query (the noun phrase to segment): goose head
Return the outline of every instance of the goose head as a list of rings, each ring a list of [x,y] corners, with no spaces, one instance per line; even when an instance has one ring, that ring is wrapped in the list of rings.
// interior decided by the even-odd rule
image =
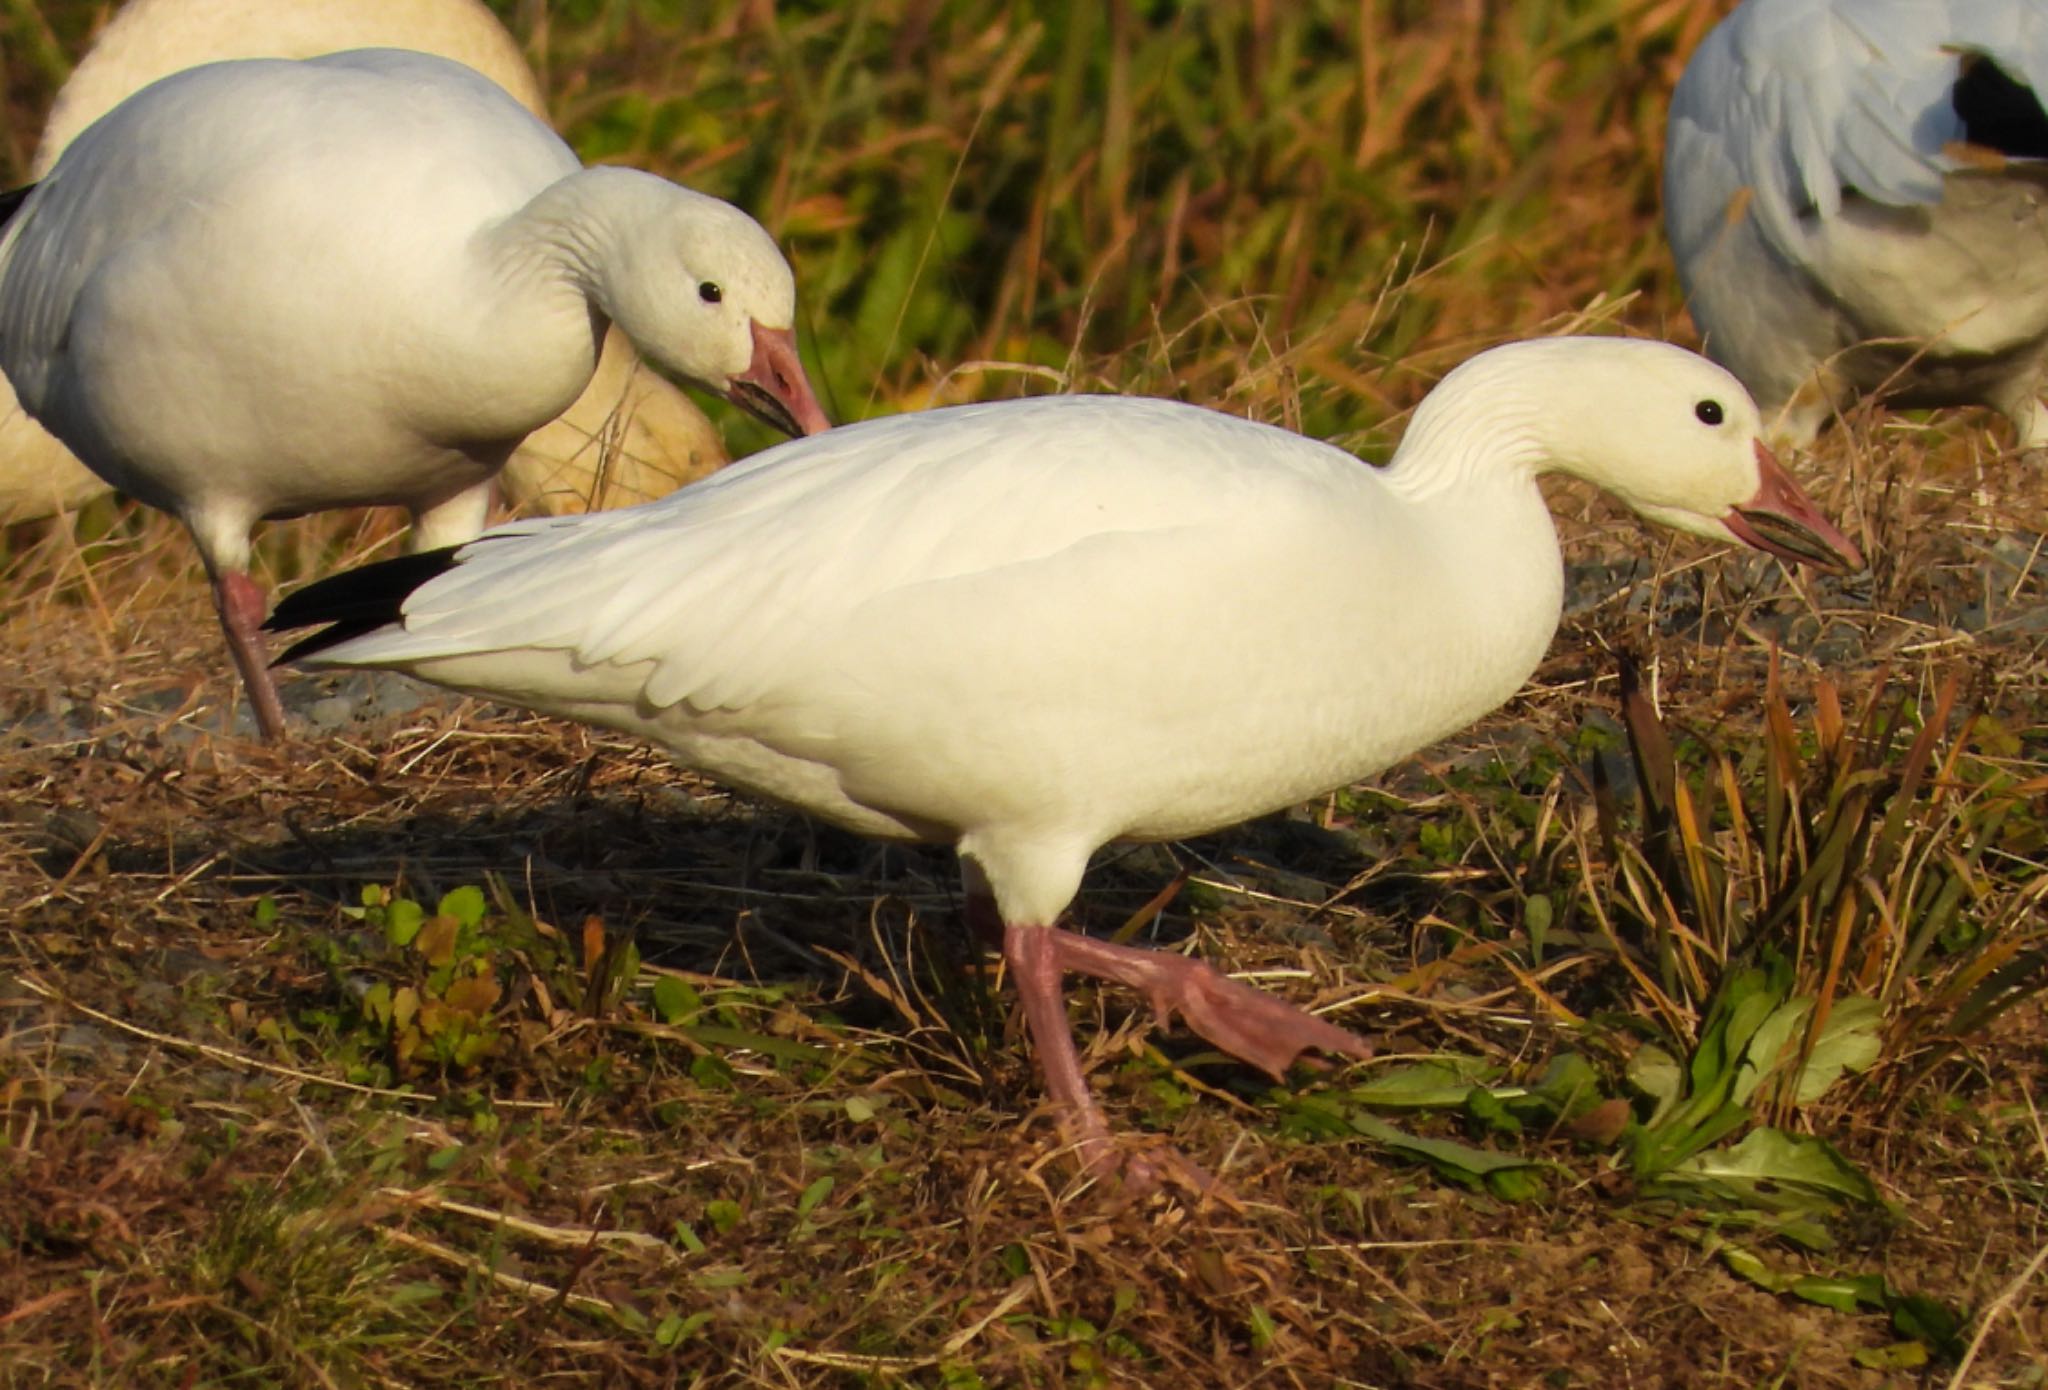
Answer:
[[[576,177],[599,187],[609,235],[595,270],[598,301],[646,359],[666,374],[691,381],[724,396],[790,435],[817,433],[831,427],[801,365],[794,330],[795,285],[791,269],[770,235],[750,216],[727,203],[637,171],[595,167]]]
[[[1763,442],[1761,413],[1746,389],[1728,371],[1689,351],[1662,342],[1584,337],[1534,340],[1506,345],[1472,359],[1444,380],[1460,395],[1473,388],[1497,397],[1525,432],[1534,471],[1554,469],[1584,478],[1610,491],[1647,518],[1708,539],[1738,542],[1788,561],[1854,571],[1864,563],[1858,550],[1801,490]]]

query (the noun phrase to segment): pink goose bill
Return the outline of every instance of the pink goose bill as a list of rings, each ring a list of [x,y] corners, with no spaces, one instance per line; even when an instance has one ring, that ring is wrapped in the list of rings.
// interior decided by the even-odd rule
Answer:
[[[767,329],[757,321],[752,324],[753,354],[748,370],[732,378],[726,393],[733,401],[775,427],[793,436],[815,434],[831,428],[831,421],[816,398],[800,359],[793,329]]]
[[[1865,564],[1858,548],[1831,523],[1797,485],[1760,439],[1755,445],[1761,482],[1754,497],[1719,519],[1741,542],[1790,562],[1805,562],[1824,568],[1855,572]]]

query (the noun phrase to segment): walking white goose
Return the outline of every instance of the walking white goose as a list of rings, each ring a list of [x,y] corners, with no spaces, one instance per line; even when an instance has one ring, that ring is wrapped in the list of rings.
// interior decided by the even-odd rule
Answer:
[[[128,0],[103,29],[55,98],[32,161],[32,179],[45,176],[79,133],[135,91],[171,73],[208,62],[257,57],[298,58],[369,46],[415,49],[463,62],[498,83],[539,119],[547,119],[544,95],[513,39],[480,0]],[[619,332],[611,331],[590,385],[561,416],[528,435],[501,472],[497,483],[507,499],[526,510],[587,510],[648,500],[719,467],[728,457],[717,429],[682,391],[645,368]],[[10,386],[0,377],[0,524],[75,508],[110,489],[18,406]]]
[[[2022,449],[2048,448],[2048,198],[2048,7],[2035,0],[1747,0],[1701,42],[1674,93],[1667,133],[1664,190],[1668,233],[1705,349],[1753,390],[1779,443],[1804,444],[1857,395],[1878,391],[1901,407],[1986,403],[2010,417]]]
[[[1390,466],[1379,471],[1324,443],[1187,405],[1122,397],[1052,397],[884,418],[778,446],[657,502],[622,512],[511,523],[457,549],[342,573],[284,598],[273,628],[335,623],[284,656],[318,666],[377,667],[649,738],[687,766],[872,837],[956,845],[974,918],[999,927],[1053,1099],[1092,1164],[1117,1162],[1105,1118],[1086,1088],[1062,1004],[1060,973],[1072,969],[1132,985],[1226,1051],[1278,1075],[1307,1047],[1362,1057],[1356,1035],[1187,959],[1090,939],[1056,926],[1094,849],[1113,840],[1164,840],[1210,831],[1360,779],[1474,720],[1512,696],[1541,658],[1560,616],[1562,562],[1536,475],[1555,469],[1590,479],[1666,525],[1816,563],[1862,563],[1758,442],[1759,413],[1735,379],[1697,356],[1657,342],[1558,339],[1508,345],[1463,364],[1424,401]]]
[[[254,523],[343,505],[400,504],[413,512],[415,545],[427,548],[471,538],[483,527],[492,478],[528,432],[561,412],[589,383],[608,322],[616,324],[656,366],[728,395],[793,433],[827,426],[797,357],[791,272],[765,231],[732,206],[635,170],[582,167],[563,142],[495,85],[463,65],[412,51],[361,50],[304,61],[253,60],[191,68],[144,89],[82,134],[0,231],[0,364],[27,410],[109,483],[186,523],[212,576],[221,622],[266,736],[281,736],[284,718],[258,636],[264,597],[247,572]]]

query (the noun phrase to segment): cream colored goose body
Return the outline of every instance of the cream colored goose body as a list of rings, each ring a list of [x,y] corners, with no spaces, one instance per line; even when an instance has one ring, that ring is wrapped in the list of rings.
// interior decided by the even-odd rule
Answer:
[[[774,448],[659,502],[611,514],[513,523],[453,551],[334,577],[283,600],[274,625],[341,624],[303,645],[311,665],[380,667],[649,738],[685,765],[869,835],[956,845],[974,902],[992,896],[1052,1089],[1084,1145],[1103,1145],[1108,1129],[1084,1086],[1058,999],[1059,971],[1081,969],[1138,985],[1227,1050],[1277,1072],[1306,1046],[1359,1054],[1355,1036],[1182,959],[1092,941],[1055,928],[1093,850],[1114,839],[1165,840],[1217,828],[1361,779],[1500,706],[1537,666],[1560,616],[1561,557],[1536,475],[1554,468],[1592,479],[1669,525],[1821,559],[1858,559],[1760,448],[1756,407],[1727,372],[1665,344],[1564,338],[1510,345],[1474,358],[1427,397],[1391,465],[1381,471],[1321,442],[1187,405],[1121,397],[1051,397],[867,421]]]
[[[254,60],[189,68],[144,89],[84,132],[0,230],[0,363],[26,410],[110,484],[185,521],[214,579],[224,627],[267,735],[282,733],[282,713],[254,635],[263,601],[246,572],[254,523],[339,506],[393,503],[414,513],[416,543],[447,544],[481,530],[493,478],[526,435],[564,410],[589,385],[607,324],[614,324],[665,371],[737,397],[793,430],[826,425],[795,354],[791,272],[765,231],[732,206],[635,170],[583,167],[555,134],[473,69],[437,57],[392,49],[353,51],[304,61]]]
[[[349,49],[383,47],[412,49],[457,60],[495,81],[539,119],[547,119],[544,95],[511,36],[479,0],[131,0],[113,17],[57,95],[34,156],[33,176],[41,179],[78,134],[136,90],[176,71],[214,61],[258,57],[302,58]],[[715,469],[727,459],[718,431],[682,391],[646,369],[621,334],[611,332],[589,386],[564,413],[528,435],[501,472],[498,483],[508,500],[526,510],[579,511],[645,501]],[[109,486],[20,408],[4,377],[0,377],[0,522],[25,520],[78,506],[107,491]]]

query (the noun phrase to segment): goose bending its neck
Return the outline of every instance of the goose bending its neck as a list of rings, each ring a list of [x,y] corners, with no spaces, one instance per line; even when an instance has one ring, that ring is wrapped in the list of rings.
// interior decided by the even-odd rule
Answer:
[[[415,546],[435,547],[471,538],[482,528],[492,479],[525,435],[566,408],[590,381],[606,325],[615,323],[655,368],[721,393],[794,433],[828,426],[796,355],[793,278],[770,237],[739,209],[637,171],[583,168],[557,136],[496,86],[463,65],[409,51],[362,50],[313,59],[225,62],[187,70],[142,89],[81,135],[13,213],[0,237],[0,364],[28,412],[107,482],[184,520],[209,567],[224,631],[267,736],[281,735],[284,717],[257,635],[265,598],[248,573],[253,524],[336,506],[395,503],[413,512]]]
[[[1556,534],[1534,479],[1551,467],[1589,478],[1664,524],[1802,560],[1857,566],[1861,558],[1759,445],[1757,409],[1733,377],[1667,344],[1564,338],[1497,348],[1458,369],[1429,396],[1385,471],[1317,441],[1183,404],[1117,397],[1058,397],[940,410],[853,425],[779,447],[661,501],[623,512],[504,526],[463,547],[336,576],[285,598],[272,626],[334,625],[287,654],[320,666],[380,667],[650,738],[685,765],[875,837],[952,843],[963,861],[971,922],[1002,944],[1061,1120],[1092,1165],[1125,1161],[1083,1077],[1061,999],[1060,976],[1074,970],[1132,985],[1222,1049],[1278,1076],[1306,1049],[1365,1056],[1357,1035],[1185,958],[1098,941],[1056,925],[1099,845],[1207,832],[1363,778],[1496,708],[1528,677],[1557,626],[1561,580]],[[1159,1169],[1137,1157],[1130,1175],[1150,1182]]]
[[[727,396],[789,435],[817,433],[831,424],[809,390],[793,334],[795,284],[774,242],[753,219],[729,204],[638,170],[591,166],[560,179],[478,238],[479,295],[494,295],[503,312],[532,312],[547,303],[573,327],[583,319],[575,347],[584,347],[591,307],[655,355],[666,342],[687,345],[655,359],[673,373]],[[502,351],[507,345],[486,335],[477,347]],[[697,255],[679,254],[683,248],[702,248]]]

